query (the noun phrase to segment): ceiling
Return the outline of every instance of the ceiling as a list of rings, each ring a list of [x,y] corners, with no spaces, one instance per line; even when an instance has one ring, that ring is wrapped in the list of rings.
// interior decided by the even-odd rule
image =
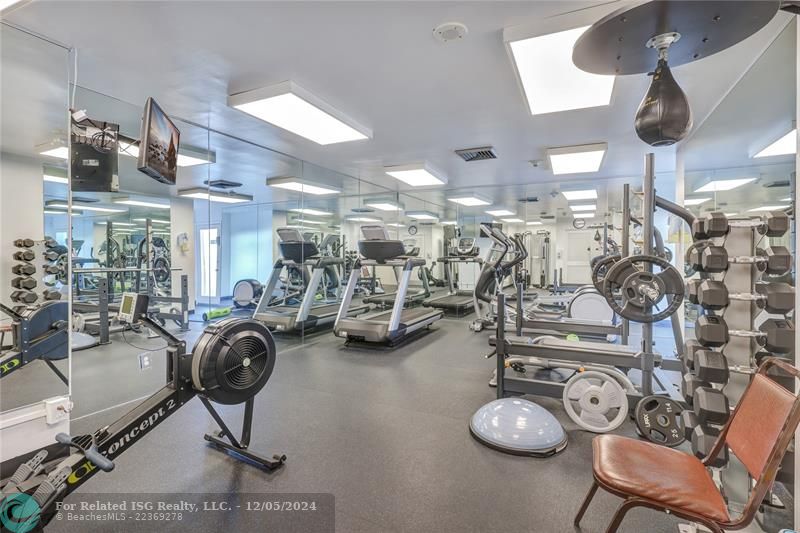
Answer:
[[[168,113],[319,165],[326,179],[345,181],[322,166],[395,190],[402,184],[382,173],[382,166],[426,159],[449,176],[449,188],[520,184],[550,189],[556,181],[639,176],[646,147],[633,133],[632,118],[649,81],[644,75],[617,78],[611,106],[538,116],[529,115],[502,40],[503,28],[522,25],[537,30],[587,25],[620,6],[622,2],[288,2],[62,2],[34,1],[10,14],[10,21],[78,49],[78,84],[118,99],[117,107],[127,106],[133,130],[145,99],[153,95]],[[373,130],[373,140],[321,146],[278,129],[226,106],[226,95],[291,79]],[[700,124],[788,22],[790,16],[781,12],[767,27],[742,43],[704,60],[674,69],[674,74],[690,99],[696,124]],[[260,194],[266,176],[285,172],[301,162],[220,135],[210,140],[201,127],[191,134],[182,127],[183,140],[196,136],[216,149],[218,163],[182,172],[184,183],[200,183],[210,175],[247,183],[250,194]],[[546,168],[533,168],[528,160],[543,158],[546,147],[608,141],[609,149],[600,174],[556,177]],[[462,42],[442,44],[431,36],[432,27],[452,19],[465,23],[470,31]],[[452,150],[492,144],[500,155],[497,160],[466,164]],[[665,173],[674,169],[674,148],[657,149],[657,169]],[[92,116],[112,105],[86,96],[84,106]],[[87,24],[113,32],[113,38],[99,38],[95,31],[79,31]],[[64,58],[52,58],[59,73],[65,70]],[[13,122],[29,129],[32,121]],[[443,203],[441,193],[431,199]]]

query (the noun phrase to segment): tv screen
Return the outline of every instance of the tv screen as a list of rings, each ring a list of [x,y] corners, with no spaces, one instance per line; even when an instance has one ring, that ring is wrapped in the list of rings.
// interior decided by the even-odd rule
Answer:
[[[180,131],[151,96],[145,104],[140,140],[138,160],[138,170],[142,171],[158,181],[172,185],[176,184],[177,163],[180,135]]]

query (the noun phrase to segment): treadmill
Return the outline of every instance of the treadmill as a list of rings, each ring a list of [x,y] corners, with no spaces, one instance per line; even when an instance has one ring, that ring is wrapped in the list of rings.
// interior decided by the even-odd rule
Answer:
[[[429,281],[424,268],[421,268],[419,277],[422,282],[422,288],[410,292],[406,292],[405,303],[410,306],[422,303],[431,295]],[[389,307],[394,304],[398,291],[371,295],[361,299],[365,303],[376,304],[380,307]],[[403,242],[404,251],[402,257],[418,257],[420,250],[414,241]],[[393,268],[398,285],[402,276],[401,266],[394,266]]]
[[[282,257],[276,261],[269,282],[264,290],[252,318],[264,323],[270,330],[278,332],[296,332],[334,323],[340,308],[339,298],[330,299],[327,288],[323,290],[324,298],[318,301],[316,297],[319,291],[325,272],[344,263],[344,259],[339,257],[321,256],[317,245],[312,241],[306,241],[297,229],[289,228],[279,228],[277,232],[279,239],[279,247]],[[296,268],[302,271],[304,279],[308,279],[300,305],[271,305],[274,291],[280,279],[280,275],[284,268]],[[348,302],[345,312],[348,317],[367,312],[371,308],[366,303],[350,306]],[[311,267],[311,276],[306,274]]]
[[[358,259],[351,273],[334,327],[334,334],[347,340],[394,345],[408,338],[410,334],[427,327],[443,317],[443,311],[424,307],[405,308],[406,295],[413,269],[425,266],[424,258],[403,256],[405,251],[402,241],[390,239],[384,226],[362,226],[361,230],[364,237],[358,244],[360,254],[364,257]],[[401,272],[398,282],[398,291],[391,310],[358,317],[347,316],[351,301],[360,276],[361,265],[370,266],[379,265],[397,267]]]
[[[453,270],[453,263],[476,263],[481,267],[484,261],[478,256],[480,250],[475,244],[475,239],[470,237],[461,237],[458,242],[454,254],[436,259],[445,266],[449,289],[448,293],[442,296],[436,296],[423,301],[423,306],[441,309],[450,312],[460,314],[465,314],[473,310],[473,290],[458,290],[455,281],[455,276]]]

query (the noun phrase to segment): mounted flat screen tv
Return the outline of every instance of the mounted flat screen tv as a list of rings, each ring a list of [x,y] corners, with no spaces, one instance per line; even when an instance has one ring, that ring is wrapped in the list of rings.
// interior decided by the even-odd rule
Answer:
[[[177,164],[180,136],[180,131],[151,96],[145,105],[140,138],[138,161],[138,169],[158,181],[171,185],[176,185]]]

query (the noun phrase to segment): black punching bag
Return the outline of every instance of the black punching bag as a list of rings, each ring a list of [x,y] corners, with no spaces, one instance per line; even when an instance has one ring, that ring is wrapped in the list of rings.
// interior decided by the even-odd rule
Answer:
[[[635,122],[635,129],[637,134],[643,141],[652,146],[669,146],[683,139],[688,133],[692,126],[692,119],[691,110],[686,96],[673,77],[665,59],[659,59],[657,67],[652,76],[652,82],[636,113]]]

